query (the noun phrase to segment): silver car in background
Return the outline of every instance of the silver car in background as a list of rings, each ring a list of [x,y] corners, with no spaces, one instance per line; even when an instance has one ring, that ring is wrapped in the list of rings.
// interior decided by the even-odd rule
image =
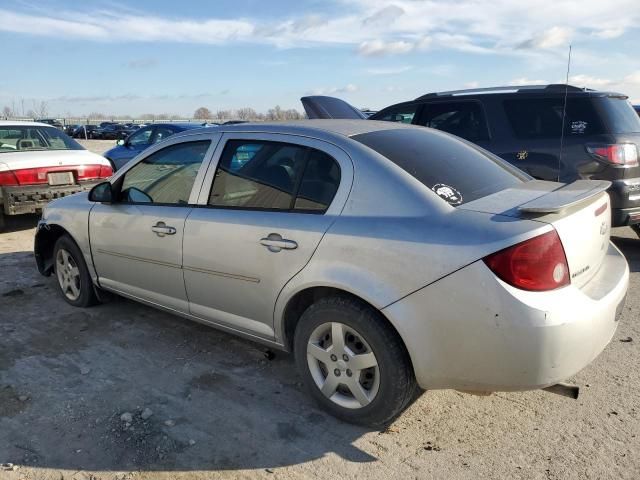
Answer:
[[[568,185],[534,180],[482,149],[443,132],[388,122],[329,120],[248,124],[184,132],[152,147],[91,192],[53,201],[45,210],[35,238],[35,255],[41,274],[55,274],[64,300],[81,308],[97,303],[106,290],[293,353],[299,372],[312,396],[328,411],[344,420],[369,425],[384,425],[403,411],[422,389],[455,389],[484,392],[535,389],[551,386],[575,374],[593,360],[611,340],[627,289],[629,273],[625,258],[610,241],[609,182],[581,181]]]

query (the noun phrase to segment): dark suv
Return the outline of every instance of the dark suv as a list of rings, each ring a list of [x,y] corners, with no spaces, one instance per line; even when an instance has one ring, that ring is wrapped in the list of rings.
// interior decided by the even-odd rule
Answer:
[[[563,85],[499,87],[426,94],[414,100],[390,106],[372,115],[369,119],[400,122],[440,129],[468,140],[498,155],[536,178],[567,183],[580,179],[604,179],[613,182],[610,191],[614,226],[632,225],[640,236],[640,172],[639,160],[640,138],[640,119],[624,94],[597,91]],[[335,114],[336,106],[318,97],[306,97],[302,103],[316,109],[310,118],[345,118],[342,113]],[[561,154],[561,136],[563,129],[563,115],[565,119]],[[567,97],[566,111],[564,105],[565,93]]]

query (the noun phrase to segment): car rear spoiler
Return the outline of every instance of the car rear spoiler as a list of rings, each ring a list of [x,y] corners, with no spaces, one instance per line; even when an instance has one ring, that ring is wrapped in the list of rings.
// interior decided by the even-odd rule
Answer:
[[[300,98],[309,119],[367,119],[367,116],[360,110],[341,99],[327,96],[308,96]]]
[[[564,185],[535,199],[529,201],[519,206],[518,210],[522,212],[533,213],[556,213],[580,203],[597,195],[606,190],[611,186],[611,182],[603,180],[578,180],[572,183]]]

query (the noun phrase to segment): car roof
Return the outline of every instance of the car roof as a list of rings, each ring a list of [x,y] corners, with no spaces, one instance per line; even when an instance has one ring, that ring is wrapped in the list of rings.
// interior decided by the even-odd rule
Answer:
[[[203,123],[205,122],[199,123],[177,122],[171,123],[173,122],[161,122],[159,123],[154,123],[146,124],[146,126],[171,126],[186,129],[203,128]]]
[[[20,121],[4,120],[0,120],[0,126],[37,126],[41,127],[56,128],[52,126],[52,125],[40,122],[30,121]]]
[[[485,95],[495,95],[516,96],[525,94],[528,95],[540,95],[544,96],[557,95],[563,95],[566,93],[570,96],[607,96],[626,97],[626,95],[620,93],[605,91],[600,91],[563,84],[549,84],[547,85],[525,85],[486,87],[481,88],[457,90],[429,93],[418,97],[413,101],[435,99],[445,97],[459,97]]]
[[[294,134],[315,137],[322,134],[335,135],[343,137],[350,137],[355,135],[385,130],[406,129],[426,129],[411,125],[393,122],[377,121],[362,119],[347,120],[341,119],[314,119],[310,120],[285,121],[281,122],[260,122],[229,125],[222,125],[214,127],[204,127],[195,131],[183,132],[182,135],[189,134],[211,132],[244,132]]]

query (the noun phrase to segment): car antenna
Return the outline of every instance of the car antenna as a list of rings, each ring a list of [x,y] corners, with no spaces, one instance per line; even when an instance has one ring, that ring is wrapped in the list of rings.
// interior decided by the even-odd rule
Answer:
[[[560,182],[560,173],[562,161],[564,142],[565,123],[567,103],[569,80],[572,48],[572,45],[569,45],[569,50],[566,77],[565,89],[563,106],[562,119],[561,133],[560,144],[560,151],[558,161],[558,172],[557,181]]]

